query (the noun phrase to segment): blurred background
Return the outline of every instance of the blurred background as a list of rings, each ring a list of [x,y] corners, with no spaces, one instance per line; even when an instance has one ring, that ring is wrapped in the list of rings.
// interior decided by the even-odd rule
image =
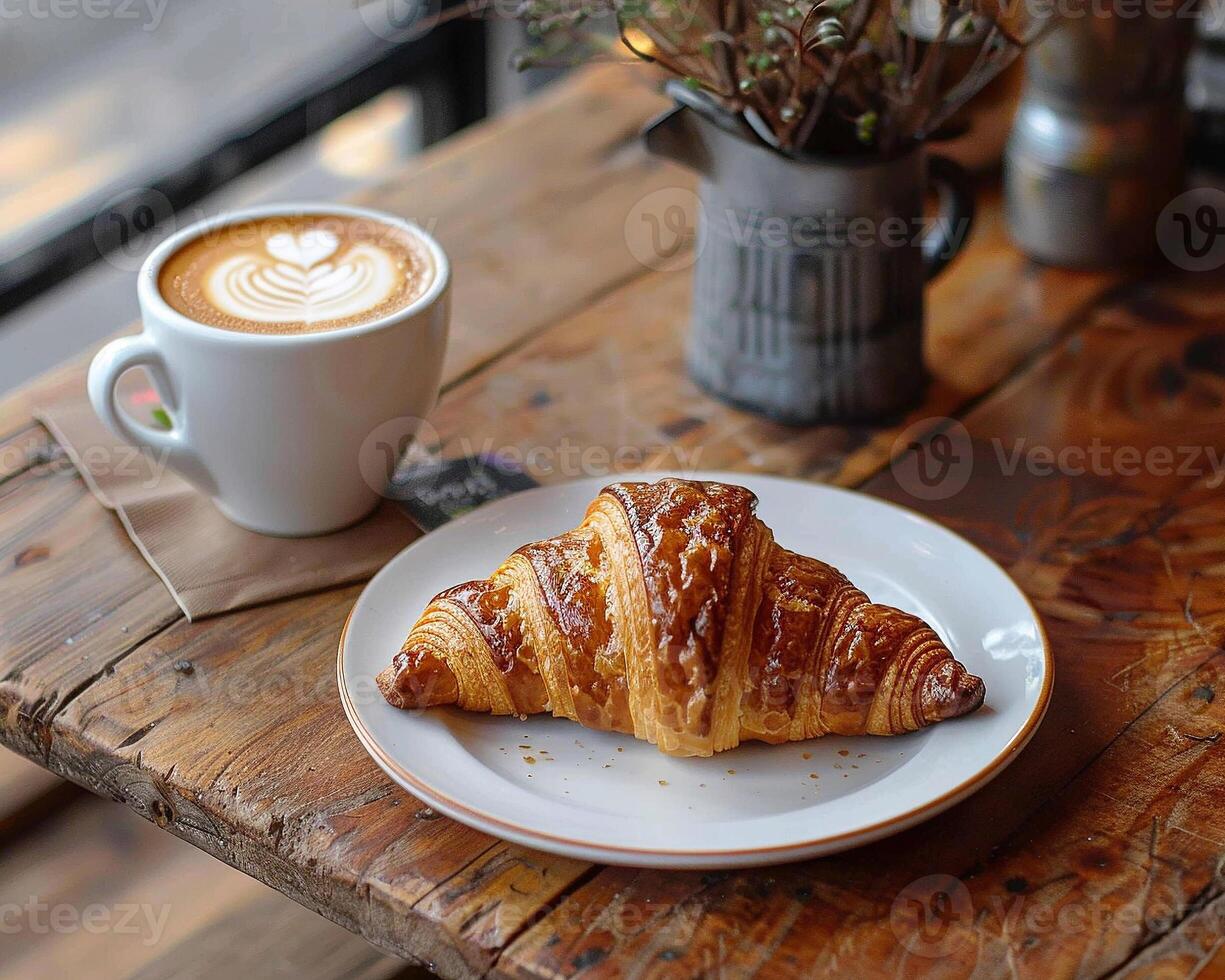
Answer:
[[[240,205],[292,198],[334,200],[377,180],[431,143],[513,103],[556,73],[512,71],[510,58],[523,39],[523,25],[508,18],[478,20],[462,16],[428,30],[423,27],[448,14],[453,0],[5,0],[0,6],[0,391],[7,391],[137,317],[131,276],[153,242],[196,217]]]

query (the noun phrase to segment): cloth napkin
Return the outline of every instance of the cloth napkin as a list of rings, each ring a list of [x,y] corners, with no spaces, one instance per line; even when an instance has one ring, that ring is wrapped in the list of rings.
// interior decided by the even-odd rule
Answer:
[[[370,518],[348,529],[315,538],[277,538],[250,532],[229,522],[204,495],[171,471],[159,466],[155,455],[135,450],[115,438],[95,415],[85,395],[83,381],[60,401],[37,407],[34,414],[61,445],[101,505],[115,511],[135,546],[158,574],[189,620],[365,579],[422,533],[396,502],[385,500]],[[120,395],[135,416],[156,417],[157,408],[149,405],[150,388],[134,391],[121,385]]]

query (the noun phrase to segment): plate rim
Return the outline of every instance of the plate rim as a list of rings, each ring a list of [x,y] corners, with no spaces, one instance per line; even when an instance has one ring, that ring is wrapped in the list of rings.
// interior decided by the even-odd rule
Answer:
[[[1008,766],[1033,737],[1047,714],[1053,690],[1053,658],[1046,627],[1035,605],[1004,567],[970,539],[912,508],[858,490],[770,474],[699,471],[704,477],[766,480],[862,498],[897,511],[937,531],[951,535],[999,570],[1025,605],[1038,629],[1043,661],[1043,684],[1023,726],[987,764],[943,794],[890,818],[847,831],[789,843],[744,849],[687,850],[632,847],[564,837],[514,823],[446,795],[412,774],[388,754],[362,722],[345,678],[346,642],[353,617],[376,576],[430,536],[428,532],[394,555],[366,584],[348,612],[338,640],[337,683],[344,712],[361,745],[387,775],[429,805],[482,832],[555,853],[571,855],[577,851],[618,855],[613,858],[584,858],[625,863],[638,856],[657,866],[662,858],[678,861],[678,867],[697,868],[702,861],[724,862],[757,859],[784,861],[821,855],[872,842],[938,815],[989,783]],[[586,478],[531,488],[486,502],[458,519],[463,521],[494,505],[516,498],[583,482],[604,479],[610,483],[631,481],[640,477],[665,478],[669,472],[624,474],[621,481],[613,476]]]

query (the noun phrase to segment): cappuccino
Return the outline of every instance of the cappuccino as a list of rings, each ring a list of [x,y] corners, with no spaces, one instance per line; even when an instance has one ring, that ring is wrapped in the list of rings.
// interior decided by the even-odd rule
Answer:
[[[373,322],[405,308],[427,293],[437,274],[428,247],[411,230],[359,216],[314,214],[264,217],[208,230],[173,253],[163,264],[157,278],[160,295],[176,311],[199,323],[233,331],[268,334],[298,334],[332,330]]]

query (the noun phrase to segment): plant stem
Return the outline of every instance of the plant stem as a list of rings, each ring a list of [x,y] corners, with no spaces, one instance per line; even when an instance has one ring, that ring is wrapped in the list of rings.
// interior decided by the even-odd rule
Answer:
[[[875,8],[876,0],[859,0],[859,5],[856,9],[856,15],[851,28],[846,35],[845,47],[833,60],[831,67],[827,70],[824,85],[818,93],[796,133],[795,149],[803,152],[814,132],[838,84],[843,68],[853,52],[872,12]]]

